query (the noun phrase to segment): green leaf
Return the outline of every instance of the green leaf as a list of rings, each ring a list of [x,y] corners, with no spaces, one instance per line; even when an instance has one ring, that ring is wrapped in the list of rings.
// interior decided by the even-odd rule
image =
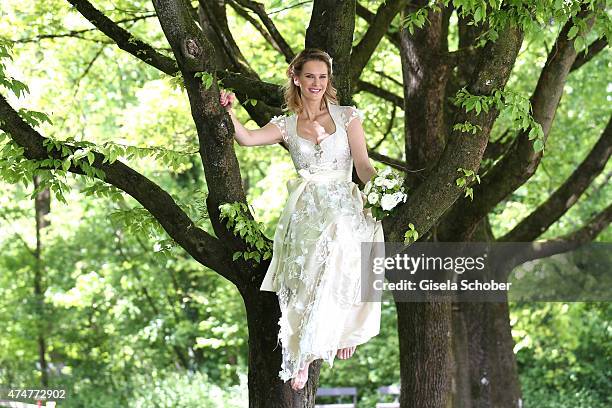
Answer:
[[[538,152],[543,150],[544,148],[544,144],[542,140],[540,139],[536,139],[533,144],[534,151]]]
[[[537,128],[534,128],[532,127],[529,132],[528,135],[529,140],[532,140],[538,136],[538,132]]]

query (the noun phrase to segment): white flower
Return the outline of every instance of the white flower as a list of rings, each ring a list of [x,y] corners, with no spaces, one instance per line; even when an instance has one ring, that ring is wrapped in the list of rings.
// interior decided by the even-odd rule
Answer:
[[[395,201],[395,205],[396,205],[403,201],[405,202],[407,195],[402,192],[398,192],[400,191],[397,192],[393,194]]]
[[[367,198],[369,203],[373,205],[377,203],[379,199],[379,194],[375,192],[370,192],[372,193],[369,193]]]
[[[375,178],[374,183],[377,186],[381,186],[383,185],[385,181],[384,177],[381,177],[379,176]]]
[[[384,177],[390,174],[391,174],[392,170],[390,169],[392,168],[386,167],[379,173],[379,176]]]
[[[394,208],[397,203],[396,202],[396,198],[394,194],[384,194],[381,200],[381,206],[383,210],[388,211]]]
[[[363,190],[364,194],[368,195],[370,193],[372,185],[370,180],[365,185]]]
[[[385,179],[383,185],[388,189],[390,189],[394,187],[398,182],[398,180],[396,179]]]

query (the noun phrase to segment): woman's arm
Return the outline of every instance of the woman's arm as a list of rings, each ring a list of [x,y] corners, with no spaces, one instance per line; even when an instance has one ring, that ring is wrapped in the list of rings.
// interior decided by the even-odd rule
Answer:
[[[283,141],[281,131],[278,126],[270,122],[261,128],[252,130],[245,128],[236,117],[234,112],[230,109],[229,114],[235,127],[235,138],[239,145],[244,146],[254,146],[275,144]]]
[[[368,156],[364,130],[362,126],[361,120],[354,120],[353,118],[357,116],[356,112],[349,120],[347,131],[349,144],[354,164],[359,178],[363,183],[367,183],[376,172],[374,168],[371,164]]]
[[[232,108],[233,101],[235,100],[235,94],[222,90],[221,93],[220,101],[222,105],[227,111],[234,125],[235,133],[234,137],[240,146],[253,146],[275,144],[283,141],[281,130],[277,125],[271,122],[259,129],[251,130],[244,127],[237,118]]]

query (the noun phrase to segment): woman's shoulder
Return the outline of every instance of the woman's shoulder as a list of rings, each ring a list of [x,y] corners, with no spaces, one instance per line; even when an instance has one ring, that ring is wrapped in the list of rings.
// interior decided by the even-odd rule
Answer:
[[[339,111],[343,117],[343,118],[347,127],[354,117],[359,117],[362,123],[365,117],[365,116],[362,110],[358,108],[354,105],[337,105]]]
[[[354,105],[331,105],[333,106],[337,107],[335,108],[337,109],[343,113],[349,113],[349,114],[353,112],[362,112],[362,110],[358,108]]]

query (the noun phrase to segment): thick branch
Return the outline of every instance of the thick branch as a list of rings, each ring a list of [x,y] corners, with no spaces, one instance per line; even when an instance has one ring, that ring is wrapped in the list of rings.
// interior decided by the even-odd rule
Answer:
[[[228,266],[231,255],[220,241],[203,230],[194,225],[193,221],[184,213],[168,193],[146,177],[119,161],[103,163],[104,157],[96,152],[93,166],[106,172],[104,181],[124,191],[135,199],[155,217],[173,240],[186,250],[192,257],[202,264],[216,271],[229,280],[236,283],[238,278],[234,270]],[[43,143],[45,138],[23,121],[16,111],[10,106],[4,97],[0,94],[0,128],[8,134],[15,143],[24,148],[24,155],[27,159],[36,160],[43,160],[48,158],[65,159],[60,152],[53,150],[49,153]],[[85,174],[81,168],[72,164],[68,171],[78,174]]]
[[[571,68],[570,71],[573,71],[579,68],[589,61],[594,57],[600,53],[608,44],[607,40],[604,36],[592,42],[588,47],[587,52],[583,52],[578,55]]]
[[[442,154],[450,128],[445,120],[447,100],[445,95],[448,79],[451,74],[451,68],[446,63],[442,56],[448,52],[448,21],[450,17],[450,9],[445,7],[441,13],[426,8],[428,24],[412,33],[407,29],[400,30],[401,47],[400,52],[404,89],[405,113],[404,117],[405,137],[404,144],[406,159],[411,165],[421,168],[426,168],[426,172],[434,167]],[[420,8],[421,3],[407,5],[404,14],[412,13]]]
[[[246,248],[244,241],[228,230],[226,223],[220,219],[219,204],[238,202],[246,203],[246,197],[243,188],[239,165],[234,149],[234,131],[231,119],[219,102],[219,91],[215,80],[208,89],[195,74],[199,72],[215,72],[214,56],[216,51],[193,20],[190,11],[190,3],[186,0],[154,0],[153,3],[165,35],[172,49],[182,74],[190,104],[192,117],[197,129],[200,156],[203,164],[208,189],[207,206],[211,222],[217,235],[230,250],[243,252]],[[265,272],[263,262],[254,270],[246,267],[241,272],[245,278],[251,279]]]
[[[275,115],[280,113],[280,109],[284,101],[282,86],[255,79],[245,75],[232,72],[219,70],[217,73],[218,77],[223,80],[224,87],[232,88],[249,98],[258,100],[270,106],[280,108],[271,112],[269,113]],[[258,118],[253,118],[262,126],[270,119],[266,117],[262,117],[261,124]]]
[[[534,141],[529,139],[529,129],[519,133],[505,156],[482,177],[482,182],[473,188],[474,201],[464,198],[459,200],[448,214],[440,232],[441,239],[448,241],[466,239],[471,235],[478,222],[500,202],[517,188],[527,181],[536,171],[542,156],[542,152],[536,152],[533,147]],[[576,53],[573,40],[568,40],[567,35],[573,24],[570,20],[561,31],[542,71],[535,90],[530,100],[533,110],[533,117],[542,127],[545,142],[551,128],[555,113],[559,104],[570,69],[576,58]],[[593,20],[592,16],[587,21],[587,26],[592,26]],[[583,18],[586,12],[580,13]]]
[[[357,80],[360,76],[382,38],[386,34],[391,23],[400,10],[408,4],[409,0],[391,0],[383,3],[378,9],[376,14],[370,23],[366,32],[359,42],[352,50],[351,59],[351,77],[353,82]]]
[[[241,51],[230,30],[227,19],[226,10],[224,2],[214,2],[199,0],[199,11],[200,23],[204,33],[204,37],[209,40],[213,48],[218,52],[223,51],[225,55],[232,65],[231,68],[235,71],[243,73],[255,78],[258,77],[257,73],[251,68],[246,58]],[[216,41],[211,38],[214,34]]]
[[[404,109],[404,98],[394,93],[370,83],[362,80],[358,80],[354,89],[354,92],[364,91],[372,94],[390,102],[399,108]]]
[[[594,216],[581,228],[564,236],[542,242],[534,242],[529,250],[520,251],[504,265],[509,273],[515,267],[523,263],[533,260],[552,256],[556,254],[567,252],[575,249],[594,240],[603,230],[609,226],[612,221],[612,203],[609,206]]]
[[[594,179],[604,168],[612,152],[612,117],[597,143],[583,161],[567,180],[542,204],[509,232],[498,240],[503,241],[511,241],[522,242],[533,241],[545,231],[567,211],[571,206],[575,204]]]
[[[242,53],[235,40],[228,24],[225,5],[221,2],[212,2],[200,0],[199,3],[198,12],[200,24],[202,28],[203,36],[210,44],[215,53],[207,56],[209,65],[218,69],[228,69],[253,80],[260,80],[258,73],[250,67],[249,62]],[[272,112],[266,104],[260,104],[252,105],[247,103],[243,105],[251,117],[258,123],[267,123],[271,115],[276,113]],[[236,89],[236,95],[238,99],[242,103],[246,102],[249,97],[249,90]]]
[[[96,27],[115,42],[119,48],[125,50],[144,62],[157,68],[166,74],[173,75],[179,70],[174,60],[158,52],[148,44],[134,37],[126,30],[121,27],[95,8],[92,4],[85,0],[68,0],[80,13]]]
[[[351,99],[352,95],[351,88],[351,50],[355,24],[355,0],[314,0],[311,18],[306,32],[305,47],[316,47],[327,51],[333,59],[335,84],[338,91],[337,96],[340,104],[345,105],[352,104]]]
[[[356,0],[356,15],[362,18],[371,25],[375,19],[375,14],[370,11]],[[400,41],[398,32],[391,32],[387,31],[385,34],[391,43],[399,49],[400,47]]]
[[[412,191],[399,214],[389,217],[383,222],[388,233],[388,241],[403,241],[403,235],[409,223],[413,223],[420,235],[424,236],[434,224],[457,199],[462,192],[454,181],[460,176],[456,169],[461,168],[477,172],[487,143],[491,127],[498,113],[493,109],[478,115],[473,111],[467,112],[463,109],[458,111],[453,119],[453,123],[471,122],[480,126],[481,130],[475,134],[461,132],[456,130],[451,133],[441,157],[425,181]],[[509,76],[522,42],[523,34],[519,27],[505,27],[496,42],[487,43],[481,53],[481,57],[476,66],[468,88],[469,93],[476,95],[491,95],[495,90],[504,88]]]

